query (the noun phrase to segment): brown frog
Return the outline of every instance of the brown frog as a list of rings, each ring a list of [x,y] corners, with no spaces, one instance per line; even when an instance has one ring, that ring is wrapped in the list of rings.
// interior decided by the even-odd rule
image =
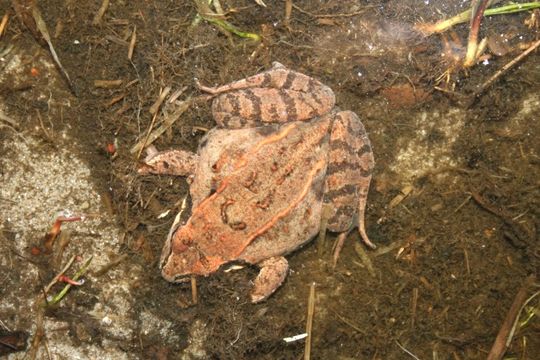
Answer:
[[[182,225],[177,217],[170,231],[162,252],[160,266],[164,279],[173,282],[187,281],[191,275],[210,275],[224,264],[238,261],[258,265],[260,269],[251,294],[252,303],[264,300],[281,285],[288,272],[288,263],[284,256],[312,239],[321,230],[321,223],[326,223],[329,230],[340,233],[334,255],[335,260],[349,231],[357,226],[364,242],[374,248],[365,231],[364,214],[374,161],[370,143],[363,125],[354,112],[335,109],[335,97],[331,89],[313,78],[286,68],[277,62],[270,70],[226,85],[214,88],[199,86],[202,90],[215,95],[211,111],[219,127],[209,131],[201,141],[197,154],[176,150],[149,154],[139,172],[191,176],[190,192],[193,204],[191,217]],[[330,210],[323,212],[323,204]]]

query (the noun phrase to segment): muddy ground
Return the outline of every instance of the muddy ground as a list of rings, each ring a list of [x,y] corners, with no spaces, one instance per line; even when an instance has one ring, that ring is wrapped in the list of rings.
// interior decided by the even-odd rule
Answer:
[[[9,14],[7,29],[1,38],[0,129],[0,335],[22,330],[20,343],[1,348],[10,359],[124,358],[129,359],[302,359],[306,340],[287,343],[283,338],[304,333],[310,284],[316,283],[311,359],[405,359],[414,354],[421,359],[485,359],[517,292],[529,275],[538,275],[538,247],[540,70],[538,53],[534,51],[471,102],[470,96],[492,75],[538,38],[538,27],[524,25],[531,12],[486,18],[480,35],[496,39],[478,65],[464,71],[453,60],[463,55],[468,32],[466,23],[443,35],[423,36],[413,29],[415,23],[442,19],[464,10],[460,1],[295,1],[289,22],[285,21],[285,3],[268,1],[265,8],[252,1],[222,1],[228,21],[240,29],[263,35],[262,41],[239,38],[197,17],[197,9],[191,1],[112,1],[100,22],[93,23],[101,1],[41,1],[38,6],[51,34],[54,47],[73,84],[73,92],[51,61],[50,53],[15,16],[10,1],[0,0],[0,15]],[[251,305],[248,294],[257,271],[254,266],[197,279],[198,303],[193,305],[190,284],[172,285],[161,278],[158,265],[162,244],[189,188],[184,178],[136,175],[141,155],[133,146],[146,138],[149,128],[157,128],[188,99],[201,96],[194,79],[213,87],[268,69],[274,60],[321,80],[335,91],[339,108],[356,111],[368,131],[376,161],[366,216],[368,234],[379,249],[365,250],[373,268],[358,255],[359,235],[351,232],[335,269],[331,268],[332,233],[321,253],[315,241],[288,256],[291,272],[283,285],[267,302]],[[153,143],[158,149],[177,148],[194,151],[204,132],[214,126],[208,101],[197,100]],[[83,285],[72,289],[58,305],[43,306],[43,289],[74,254],[78,256],[68,274],[72,276],[91,255],[93,259]],[[532,359],[540,353],[538,297],[525,310],[536,314],[516,330],[507,358]],[[85,221],[64,224],[62,233],[71,240],[61,251],[58,240],[49,255],[41,242],[60,210],[89,215]],[[166,86],[172,90],[153,117],[150,109]],[[120,80],[103,88],[95,80]],[[131,61],[127,54],[133,39],[135,45]],[[63,288],[58,283],[49,292],[54,295]],[[177,90],[182,90],[176,101],[168,101]]]

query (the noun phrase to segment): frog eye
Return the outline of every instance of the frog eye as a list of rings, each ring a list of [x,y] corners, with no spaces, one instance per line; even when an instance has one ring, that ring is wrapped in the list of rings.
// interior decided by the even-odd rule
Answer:
[[[178,239],[178,241],[175,241],[173,245],[173,252],[177,254],[186,252],[191,246],[193,242],[191,238],[187,238]]]

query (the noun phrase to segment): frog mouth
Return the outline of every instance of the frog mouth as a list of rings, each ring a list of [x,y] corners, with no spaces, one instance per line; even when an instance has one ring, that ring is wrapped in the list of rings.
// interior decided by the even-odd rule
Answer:
[[[186,282],[190,280],[190,273],[186,272],[180,270],[179,265],[176,259],[169,259],[165,264],[160,265],[161,270],[161,274],[164,279],[170,282],[180,283]]]
[[[196,246],[187,246],[183,245],[179,246],[172,242],[168,242],[163,249],[160,264],[161,275],[168,281],[177,283],[186,282],[190,280],[191,275],[206,274],[204,270],[204,266],[200,266],[204,263],[204,257]]]

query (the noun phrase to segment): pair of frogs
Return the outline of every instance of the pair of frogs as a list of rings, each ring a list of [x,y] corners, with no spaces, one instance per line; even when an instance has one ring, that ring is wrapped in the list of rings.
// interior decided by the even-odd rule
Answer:
[[[149,154],[138,173],[143,174],[162,174],[191,176],[190,193],[193,205],[191,217],[182,225],[177,217],[169,233],[161,255],[160,267],[164,278],[172,282],[186,282],[191,275],[208,275],[215,272],[223,264],[239,261],[257,265],[260,269],[251,294],[252,303],[267,299],[283,283],[288,271],[288,264],[284,256],[311,240],[321,229],[321,224],[326,224],[329,230],[339,233],[334,259],[336,260],[348,232],[357,226],[363,240],[369,246],[374,248],[365,231],[364,216],[367,195],[374,163],[372,149],[363,125],[355,113],[336,109],[334,92],[317,80],[274,63],[271,69],[248,78],[215,88],[200,86],[201,90],[215,95],[211,109],[218,127],[209,131],[201,141],[197,154],[179,150],[173,150]]]

